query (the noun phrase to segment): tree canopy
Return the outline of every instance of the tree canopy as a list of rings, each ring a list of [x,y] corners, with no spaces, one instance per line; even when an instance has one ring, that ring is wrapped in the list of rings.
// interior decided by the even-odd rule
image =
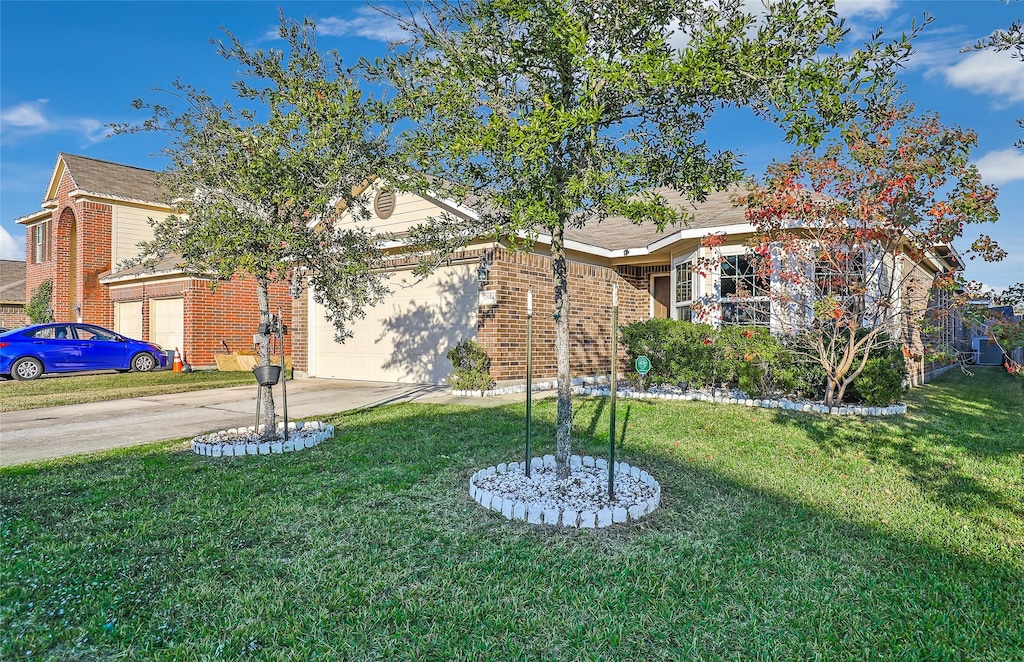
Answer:
[[[863,48],[840,53],[838,47],[847,31],[828,3],[791,0],[768,3],[765,15],[749,14],[741,1],[656,0],[640,2],[561,0],[431,0],[402,11],[384,8],[409,34],[387,57],[366,65],[371,77],[393,89],[390,107],[395,117],[407,121],[397,144],[410,169],[398,184],[416,190],[432,190],[452,200],[479,200],[473,219],[445,216],[412,231],[410,241],[441,256],[475,236],[549,238],[553,263],[558,381],[557,461],[559,477],[567,476],[571,428],[571,396],[569,354],[569,311],[564,230],[615,216],[665,225],[686,220],[686,211],[670,207],[658,192],[663,186],[699,199],[742,178],[740,155],[711,149],[703,137],[709,119],[722,108],[743,107],[783,127],[791,142],[816,145],[832,127],[889,98],[894,91],[893,71],[910,53],[910,36],[884,43],[878,35]]]
[[[943,125],[935,115],[915,116],[910,105],[867,116],[850,124],[824,152],[800,151],[788,161],[770,165],[765,182],[740,201],[747,206],[747,217],[756,228],[751,244],[760,277],[774,284],[766,290],[776,306],[773,322],[779,329],[805,337],[803,344],[829,376],[825,402],[838,405],[848,385],[863,369],[873,350],[888,343],[915,343],[907,335],[935,318],[953,313],[953,294],[964,289],[963,262],[951,245],[973,226],[997,221],[996,188],[984,185],[976,167],[970,164],[970,152],[978,144],[975,131]],[[999,261],[1006,255],[988,235],[981,234],[963,256]]]
[[[260,322],[271,323],[267,286],[274,281],[288,281],[295,296],[310,282],[316,301],[323,304],[340,337],[346,335],[346,323],[380,300],[387,291],[380,270],[383,258],[378,237],[354,224],[336,224],[341,211],[358,216],[368,214],[358,193],[366,187],[365,177],[376,171],[386,150],[386,133],[375,123],[354,78],[334,52],[323,55],[316,48],[314,24],[281,19],[280,36],[287,42],[287,50],[249,50],[229,32],[227,42],[218,42],[218,54],[241,65],[242,77],[234,82],[235,101],[216,102],[204,91],[176,80],[170,104],[135,101],[135,108],[151,111],[152,116],[141,124],[116,126],[118,132],[161,131],[168,135],[167,155],[170,165],[160,179],[172,194],[175,213],[154,226],[154,239],[143,244],[139,261],[152,261],[171,254],[179,254],[181,267],[196,275],[219,280],[248,275],[257,281]],[[264,388],[264,402],[272,431],[273,405],[269,390]],[[260,365],[268,365],[268,342],[261,343]]]

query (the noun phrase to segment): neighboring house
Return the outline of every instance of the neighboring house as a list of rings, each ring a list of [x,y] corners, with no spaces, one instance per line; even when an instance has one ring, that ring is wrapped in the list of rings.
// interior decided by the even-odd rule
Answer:
[[[41,210],[16,220],[26,226],[27,241],[26,292],[30,295],[45,279],[53,280],[52,306],[56,320],[85,322],[111,328],[127,336],[156,342],[166,349],[180,349],[191,364],[201,367],[215,365],[214,354],[226,346],[231,350],[250,349],[258,321],[255,281],[240,279],[219,283],[214,290],[209,279],[191,277],[171,258],[152,268],[123,266],[139,253],[138,243],[153,238],[149,219],[160,221],[173,212],[166,193],[158,184],[156,171],[61,153],[44,194]],[[272,308],[282,307],[286,325],[290,324],[291,302],[284,285],[272,291]]]
[[[1002,365],[1005,359],[1004,355],[1018,363],[1022,362],[1022,350],[1018,347],[1002,347],[992,336],[988,321],[969,329],[968,341],[973,361],[980,365]],[[991,300],[980,300],[971,303],[988,308],[984,317],[988,320],[1003,320],[1017,323],[1021,321],[1021,317],[1016,315],[1011,305],[999,306],[991,305]]]
[[[0,260],[0,327],[10,329],[26,325],[28,321],[25,315],[26,295],[26,265],[25,261],[5,260]]]

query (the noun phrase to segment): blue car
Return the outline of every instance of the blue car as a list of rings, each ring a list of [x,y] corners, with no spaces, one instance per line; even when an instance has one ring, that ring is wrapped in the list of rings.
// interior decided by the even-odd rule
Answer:
[[[93,325],[74,323],[51,323],[25,327],[0,333],[0,375],[22,380],[34,379],[45,373],[60,373],[99,370],[109,370],[146,372],[167,367],[167,356],[160,346],[153,343],[127,338],[107,329]]]

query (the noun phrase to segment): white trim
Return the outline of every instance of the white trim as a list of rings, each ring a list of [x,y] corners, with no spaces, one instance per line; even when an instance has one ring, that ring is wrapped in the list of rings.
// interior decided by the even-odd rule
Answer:
[[[109,286],[111,291],[138,286],[131,283],[116,283]],[[192,279],[194,277],[188,276],[161,280],[161,283],[165,283],[184,282]],[[181,296],[181,294],[172,294],[170,295],[160,295],[163,296]],[[152,298],[158,298],[157,296]]]
[[[109,194],[98,193],[79,188],[73,190],[68,193],[68,198],[95,198],[100,200],[118,203],[132,203],[164,210],[173,211],[172,206],[150,200],[122,197]]]
[[[14,222],[20,224],[28,226],[28,225],[42,222],[52,218],[52,210],[44,209],[15,219]]]
[[[154,271],[150,272],[119,275],[115,272],[98,280],[100,284],[113,286],[118,283],[127,283],[131,281],[151,279],[169,275],[175,275],[186,274],[184,277],[178,278],[172,280],[187,280],[191,278],[195,278],[205,280],[210,280],[210,277],[195,276],[187,275],[187,270],[181,269],[169,269],[161,271]]]
[[[673,257],[670,262],[670,278],[671,296],[670,319],[678,321],[678,308],[685,303],[676,300],[677,286],[677,266],[687,263],[691,263],[691,297],[687,302],[691,310],[691,322],[693,304],[700,299],[700,293],[701,277],[696,267],[696,263],[700,250],[696,249],[678,257]]]
[[[306,349],[307,353],[307,374],[312,377],[317,376],[316,355],[315,349],[317,338],[316,339],[317,319],[317,305],[314,299],[314,285],[310,282],[307,287],[307,345]]]
[[[705,228],[687,228],[649,244],[646,248],[649,252],[654,252],[659,250],[679,241],[687,239],[700,238],[706,235],[720,232],[724,232],[730,236],[755,232],[755,227],[751,224],[739,224],[737,225],[714,226]],[[630,249],[630,254],[633,254],[633,249]]]

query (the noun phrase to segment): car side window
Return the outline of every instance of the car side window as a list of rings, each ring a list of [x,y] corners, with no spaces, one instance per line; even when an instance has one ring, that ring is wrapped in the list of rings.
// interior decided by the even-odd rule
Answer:
[[[108,341],[114,341],[117,339],[115,335],[101,328],[88,326],[78,326],[76,329],[79,340]]]
[[[58,326],[56,327],[46,327],[34,330],[28,334],[28,337],[40,339],[65,339],[73,337],[70,331],[70,328],[66,326]]]

